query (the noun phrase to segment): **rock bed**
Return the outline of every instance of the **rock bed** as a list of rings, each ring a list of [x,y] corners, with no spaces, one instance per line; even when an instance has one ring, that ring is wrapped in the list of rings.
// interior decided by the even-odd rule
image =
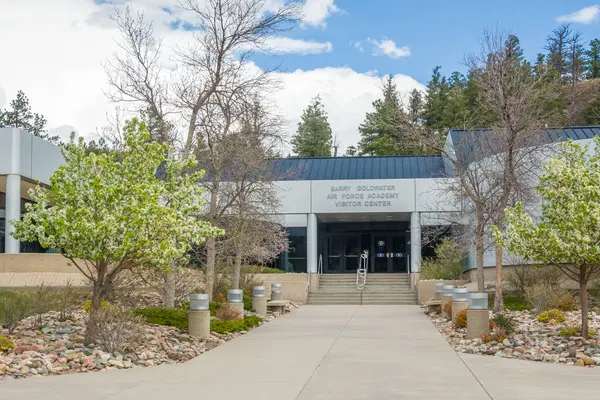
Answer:
[[[466,339],[466,328],[454,328],[450,321],[438,314],[434,313],[430,315],[431,320],[438,329],[446,338],[455,351],[462,353],[486,355],[504,358],[515,359],[580,366],[595,367],[600,364],[600,338],[596,336],[585,339],[581,337],[567,337],[559,335],[560,329],[566,325],[575,326],[580,324],[581,313],[577,312],[565,312],[566,322],[555,324],[537,322],[535,314],[527,311],[507,311],[503,314],[511,315],[515,319],[517,326],[515,333],[500,343],[493,341],[485,343],[479,338],[472,340]],[[589,328],[598,331],[600,327],[600,316],[591,311],[589,321]]]
[[[129,345],[123,354],[106,352],[99,346],[83,346],[86,312],[79,311],[74,313],[70,320],[63,322],[58,321],[58,313],[50,312],[43,315],[43,328],[34,329],[34,317],[30,317],[22,321],[11,336],[0,327],[0,335],[10,337],[14,342],[16,347],[10,352],[0,352],[0,379],[69,374],[82,372],[124,369],[185,362],[236,337],[248,333],[244,331],[221,335],[213,332],[209,340],[199,340],[174,327],[149,324],[142,324],[140,337],[136,342]],[[264,318],[263,324],[279,317],[279,313],[273,313]],[[288,312],[299,307],[292,303],[288,308]]]

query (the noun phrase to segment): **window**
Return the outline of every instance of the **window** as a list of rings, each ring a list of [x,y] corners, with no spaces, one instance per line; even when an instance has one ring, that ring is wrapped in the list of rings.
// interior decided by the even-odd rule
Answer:
[[[279,257],[273,262],[273,267],[280,269],[287,272],[296,272],[303,273],[307,271],[307,247],[306,228],[292,227],[294,228],[287,228],[287,234],[289,245],[289,250],[279,255]]]

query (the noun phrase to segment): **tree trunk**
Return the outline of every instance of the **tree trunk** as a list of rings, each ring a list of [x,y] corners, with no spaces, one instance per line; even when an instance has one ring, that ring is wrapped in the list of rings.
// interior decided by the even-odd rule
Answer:
[[[175,282],[174,275],[176,267],[172,265],[170,273],[165,272],[163,275],[164,284],[163,291],[164,297],[163,301],[164,303],[164,307],[171,308],[175,308]]]
[[[580,293],[581,319],[582,332],[581,336],[585,339],[588,339],[589,332],[588,323],[588,307],[589,305],[587,291],[587,278],[586,280],[587,272],[587,268],[581,266],[580,271],[580,281],[579,279]]]
[[[502,280],[503,254],[503,250],[501,246],[497,245],[495,249],[496,267],[496,285],[494,303],[494,311],[495,313],[503,311],[504,307],[503,301]]]
[[[239,289],[240,283],[240,279],[242,260],[241,253],[238,251],[236,254],[233,267],[232,286],[233,289]]]
[[[484,273],[483,258],[484,260],[484,242],[483,244],[484,237],[484,233],[483,228],[478,222],[478,226],[476,230],[475,244],[476,246],[476,266],[477,290],[482,293],[485,292]]]
[[[94,327],[98,316],[98,310],[100,310],[104,290],[103,283],[100,279],[94,282],[92,290],[92,296],[90,308],[88,314],[88,319],[84,339],[84,345],[88,345],[95,342],[95,331]]]
[[[213,237],[207,237],[206,242],[207,255],[206,266],[205,292],[209,297],[209,301],[212,301],[213,295],[215,276],[216,252],[216,239]],[[211,191],[210,204],[210,210],[209,214],[210,218],[209,222],[214,223],[214,218],[211,218],[217,213],[217,201],[218,185],[214,186]]]

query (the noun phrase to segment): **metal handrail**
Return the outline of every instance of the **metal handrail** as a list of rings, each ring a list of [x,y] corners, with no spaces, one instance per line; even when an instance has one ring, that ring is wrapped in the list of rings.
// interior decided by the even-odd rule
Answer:
[[[320,254],[319,257],[318,261],[318,265],[317,274],[322,274],[323,272],[323,265],[322,254]]]
[[[362,291],[366,285],[367,274],[368,268],[368,251],[364,251],[360,257],[359,263],[359,267],[357,270],[356,285],[358,290]]]

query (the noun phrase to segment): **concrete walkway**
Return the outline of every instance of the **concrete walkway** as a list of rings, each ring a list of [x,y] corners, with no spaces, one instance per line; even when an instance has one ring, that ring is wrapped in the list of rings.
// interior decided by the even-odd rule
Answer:
[[[584,398],[597,398],[600,369],[587,369],[479,356],[457,355],[417,306],[306,306],[291,314],[280,318],[199,357],[185,364],[136,369],[20,380],[0,381],[0,399],[84,399],[88,400],[103,399],[215,399],[272,400],[311,399],[480,399],[513,400]]]

